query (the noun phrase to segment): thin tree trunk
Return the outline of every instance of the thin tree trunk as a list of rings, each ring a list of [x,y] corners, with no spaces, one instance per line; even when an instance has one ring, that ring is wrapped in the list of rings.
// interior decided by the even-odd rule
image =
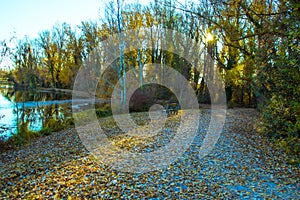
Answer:
[[[139,84],[142,91],[143,79],[143,68],[141,60],[141,52],[139,47],[138,52],[138,58],[139,72]]]

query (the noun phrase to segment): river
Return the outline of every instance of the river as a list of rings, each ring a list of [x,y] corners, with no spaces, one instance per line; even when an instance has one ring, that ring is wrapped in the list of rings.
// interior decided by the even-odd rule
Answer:
[[[16,91],[12,88],[0,87],[0,137],[5,139],[10,137],[14,134],[17,134],[21,126],[25,127],[28,131],[39,131],[43,129],[51,119],[58,121],[63,121],[68,118],[72,117],[71,107],[72,101],[72,94],[70,93],[56,92],[27,90],[21,91]]]

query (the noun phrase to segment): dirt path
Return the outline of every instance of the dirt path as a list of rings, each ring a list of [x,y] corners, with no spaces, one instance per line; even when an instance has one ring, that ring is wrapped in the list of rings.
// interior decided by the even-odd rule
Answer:
[[[199,131],[193,143],[184,154],[175,162],[163,170],[155,171],[143,174],[132,174],[115,171],[104,165],[97,163],[93,156],[86,151],[74,129],[70,129],[47,137],[41,138],[18,150],[5,152],[0,155],[0,199],[32,199],[36,198],[47,199],[68,199],[68,197],[78,197],[78,199],[105,198],[120,198],[187,199],[211,198],[218,199],[230,199],[234,198],[261,199],[269,198],[280,199],[300,199],[300,168],[286,164],[284,154],[280,151],[271,147],[265,138],[258,135],[254,130],[253,125],[257,119],[257,111],[250,109],[228,110],[226,122],[221,136],[213,151],[207,157],[201,158],[196,153],[200,148],[209,120],[209,110],[203,111]],[[102,124],[109,124],[104,130],[114,132],[114,126],[108,122]]]

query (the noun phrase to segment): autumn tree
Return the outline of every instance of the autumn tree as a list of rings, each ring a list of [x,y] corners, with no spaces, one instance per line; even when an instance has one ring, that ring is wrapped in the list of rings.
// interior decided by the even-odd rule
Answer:
[[[13,59],[15,70],[13,71],[13,75],[12,79],[18,87],[32,87],[30,88],[36,87],[39,83],[38,69],[39,61],[39,55],[34,42],[29,40],[30,39],[26,38],[23,40],[19,40],[18,45],[16,46],[14,54]]]

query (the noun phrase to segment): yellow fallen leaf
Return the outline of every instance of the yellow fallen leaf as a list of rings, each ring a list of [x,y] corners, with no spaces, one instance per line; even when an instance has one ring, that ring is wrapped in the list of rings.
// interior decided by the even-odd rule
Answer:
[[[54,199],[59,200],[60,199],[60,195],[58,193],[54,195]]]

